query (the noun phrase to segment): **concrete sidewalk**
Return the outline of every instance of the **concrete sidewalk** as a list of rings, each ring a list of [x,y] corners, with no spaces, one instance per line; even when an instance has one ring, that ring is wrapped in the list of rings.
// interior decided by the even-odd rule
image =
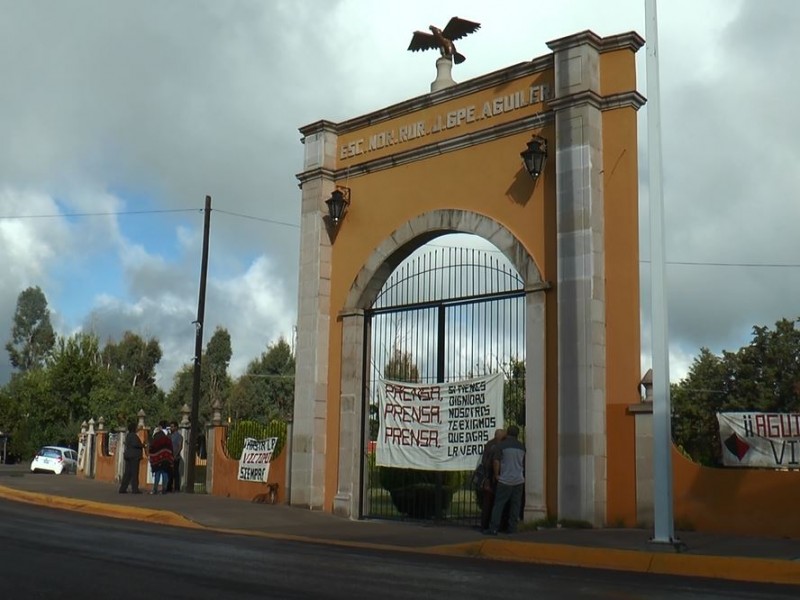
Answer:
[[[371,520],[353,521],[320,512],[282,505],[266,505],[202,494],[134,495],[117,493],[117,485],[68,475],[54,476],[30,473],[25,466],[0,466],[0,498],[111,517],[155,522],[173,526],[203,528],[241,534],[336,545],[506,560],[758,582],[800,585],[800,540],[752,538],[679,531],[679,537],[688,547],[680,553],[648,544],[652,531],[623,529],[561,529],[522,531],[511,536],[487,537],[472,529],[405,522]]]

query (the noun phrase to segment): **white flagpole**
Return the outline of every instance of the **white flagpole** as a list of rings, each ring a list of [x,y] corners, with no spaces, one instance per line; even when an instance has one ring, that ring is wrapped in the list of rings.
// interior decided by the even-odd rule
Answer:
[[[663,227],[664,215],[662,179],[661,130],[657,21],[657,0],[645,0],[645,13],[648,148],[650,223],[651,284],[652,367],[653,371],[653,400],[654,536],[652,541],[656,543],[675,543],[673,512],[672,469],[671,451],[672,445],[669,377],[668,318],[665,285],[665,244]]]

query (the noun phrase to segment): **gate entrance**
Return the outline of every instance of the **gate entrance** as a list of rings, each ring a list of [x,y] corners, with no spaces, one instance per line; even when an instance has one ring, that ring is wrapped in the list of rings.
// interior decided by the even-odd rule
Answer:
[[[594,523],[635,523],[649,506],[652,481],[646,428],[627,407],[639,405],[640,360],[637,165],[637,110],[645,100],[636,90],[636,53],[644,41],[633,32],[603,37],[586,30],[548,43],[548,54],[341,122],[320,120],[303,127],[303,170],[298,176],[302,190],[295,392],[291,450],[290,503],[351,518],[362,516],[472,518],[478,510],[465,476],[431,475],[452,496],[434,493],[424,510],[413,504],[430,483],[429,476],[388,473],[372,468],[370,447],[380,415],[371,414],[378,379],[394,374],[418,380],[420,386],[484,376],[498,386],[506,369],[505,400],[525,390],[525,520],[555,517]],[[418,253],[421,245],[451,233],[473,234],[500,252],[443,249],[435,244]],[[385,460],[426,469],[428,458],[420,451],[412,462],[389,456]],[[476,440],[458,465],[467,469],[482,440]],[[533,152],[543,163],[535,168],[521,158]],[[397,499],[408,491],[410,507]]]
[[[481,512],[471,481],[471,471],[425,471],[375,465],[375,450],[380,432],[381,416],[378,409],[378,383],[382,378],[412,383],[445,383],[502,373],[504,382],[503,409],[504,422],[525,426],[525,293],[523,280],[502,253],[476,236],[446,235],[422,247],[402,263],[386,281],[371,308],[365,311],[365,365],[364,414],[369,422],[365,430],[367,448],[361,509],[362,518],[434,520],[476,526]],[[456,247],[450,244],[470,241],[483,247]]]

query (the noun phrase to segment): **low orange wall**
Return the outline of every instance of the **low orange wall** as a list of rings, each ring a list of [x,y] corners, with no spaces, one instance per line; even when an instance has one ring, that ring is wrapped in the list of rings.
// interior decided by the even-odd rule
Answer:
[[[109,432],[98,432],[95,438],[95,479],[105,481],[114,481],[116,478],[116,457],[104,454],[102,449],[105,447],[105,439]]]
[[[761,469],[713,468],[704,467],[688,459],[673,447],[674,516],[677,528],[691,528],[700,531],[746,535],[775,536],[800,538],[800,520],[795,516],[800,505],[800,471],[778,471]]]
[[[237,479],[239,464],[238,460],[232,459],[227,455],[224,442],[225,436],[225,427],[220,427],[215,430],[214,437],[213,474],[212,489],[208,492],[214,495],[249,500],[253,500],[256,495],[267,493],[267,484],[261,483],[241,481]],[[279,456],[271,462],[268,477],[269,483],[278,483],[278,490],[277,503],[284,503],[286,491],[286,457],[288,453],[285,446]]]

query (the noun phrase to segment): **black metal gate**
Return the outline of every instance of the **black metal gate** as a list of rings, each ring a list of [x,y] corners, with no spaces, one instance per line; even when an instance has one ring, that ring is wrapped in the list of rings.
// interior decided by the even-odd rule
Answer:
[[[471,472],[424,471],[375,466],[375,450],[379,427],[377,381],[382,378],[419,383],[450,382],[504,372],[504,415],[506,423],[524,424],[525,321],[523,280],[499,250],[442,246],[450,236],[445,236],[421,248],[399,266],[385,283],[367,317],[365,412],[369,419],[367,463],[363,471],[366,480],[362,497],[361,517],[447,521],[467,525],[477,524],[480,513],[476,493],[471,484]]]

